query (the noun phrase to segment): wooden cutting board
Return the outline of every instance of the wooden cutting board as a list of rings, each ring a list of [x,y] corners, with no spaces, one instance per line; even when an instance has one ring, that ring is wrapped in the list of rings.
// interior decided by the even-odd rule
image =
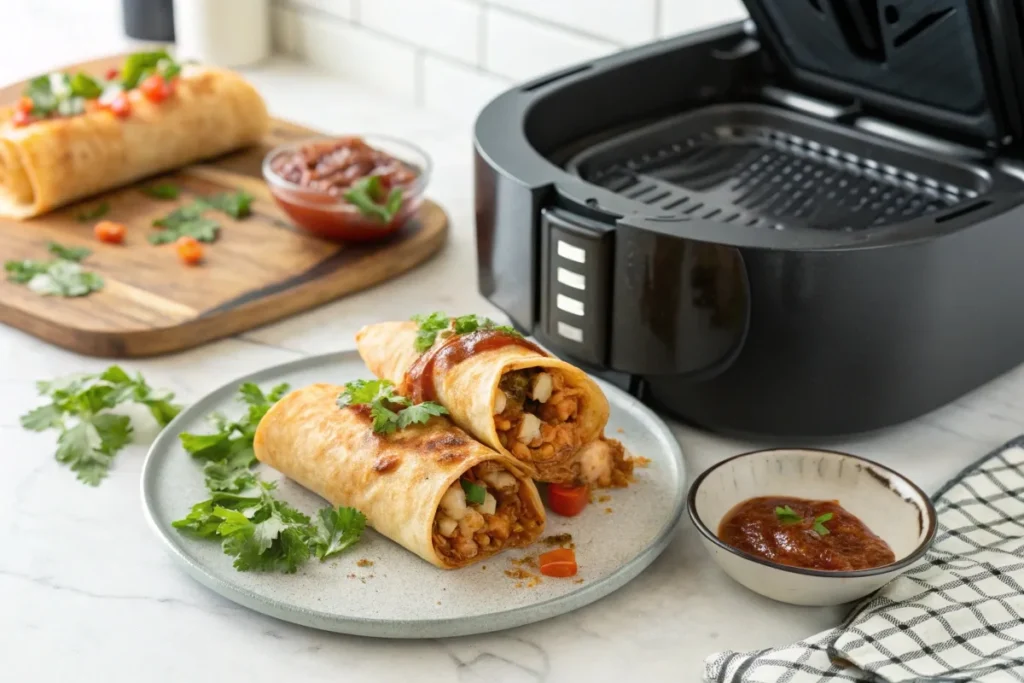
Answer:
[[[417,216],[386,242],[364,245],[347,245],[322,240],[297,229],[274,202],[261,176],[261,162],[270,148],[283,142],[316,134],[307,128],[276,120],[262,145],[206,163],[194,165],[80,202],[26,222],[0,219],[0,260],[47,259],[47,242],[93,249],[83,266],[105,278],[104,289],[81,298],[42,297],[24,286],[0,279],[0,323],[14,326],[44,340],[82,354],[107,357],[142,357],[174,352],[237,333],[298,313],[398,276],[431,257],[445,242],[448,226],[446,212],[428,199]],[[173,245],[152,246],[147,240],[153,220],[200,196],[243,189],[255,196],[252,215],[240,222],[218,213],[221,231],[216,243],[204,245],[205,262],[198,267],[187,267],[178,260]],[[105,201],[111,205],[107,218],[127,224],[128,232],[124,245],[106,245],[93,238],[93,222],[80,223],[75,216]],[[140,192],[139,187],[162,182],[177,184],[183,192],[177,201],[158,200]],[[120,57],[64,68],[98,73],[121,62]],[[22,91],[21,83],[0,90],[0,102],[9,103]]]

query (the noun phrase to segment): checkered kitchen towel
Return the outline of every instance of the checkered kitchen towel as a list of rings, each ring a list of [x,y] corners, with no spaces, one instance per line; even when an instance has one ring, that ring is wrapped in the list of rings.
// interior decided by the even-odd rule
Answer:
[[[1019,437],[965,470],[936,495],[939,529],[933,546],[923,560],[858,606],[842,626],[789,646],[748,653],[724,652],[705,660],[705,679],[722,683],[818,683],[848,681],[871,683],[930,683],[964,681],[983,683],[1024,680],[1024,437]]]

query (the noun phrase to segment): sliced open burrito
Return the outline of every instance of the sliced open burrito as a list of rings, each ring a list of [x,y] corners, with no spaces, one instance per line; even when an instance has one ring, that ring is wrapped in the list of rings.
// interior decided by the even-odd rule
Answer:
[[[355,507],[364,513],[370,527],[436,566],[447,569],[464,567],[509,548],[529,545],[542,534],[546,515],[536,487],[518,462],[480,444],[446,418],[421,406],[410,406],[418,413],[410,419],[401,417],[406,406],[393,402],[387,383],[314,384],[292,392],[277,402],[260,422],[253,442],[256,458],[337,506]],[[369,394],[365,402],[352,401],[351,387],[358,384]],[[339,405],[339,396],[349,396],[349,405]]]
[[[361,357],[375,375],[398,384],[400,392],[416,400],[436,400],[448,410],[454,422],[485,444],[528,465],[536,480],[569,485],[622,486],[632,469],[619,442],[602,438],[609,415],[609,403],[598,385],[580,369],[552,356],[514,331],[473,316],[450,319],[439,313],[415,322],[386,322],[366,326],[355,335]]]

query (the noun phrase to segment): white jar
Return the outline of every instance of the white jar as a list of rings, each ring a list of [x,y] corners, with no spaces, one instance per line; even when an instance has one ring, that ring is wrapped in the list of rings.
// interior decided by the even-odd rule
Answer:
[[[180,60],[193,59],[205,64],[227,67],[243,67],[259,62],[270,55],[270,0],[174,0],[175,56]]]

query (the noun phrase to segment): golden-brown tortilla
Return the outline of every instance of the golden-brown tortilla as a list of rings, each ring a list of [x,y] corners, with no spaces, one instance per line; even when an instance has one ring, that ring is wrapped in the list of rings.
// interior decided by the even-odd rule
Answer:
[[[150,103],[137,88],[128,94],[132,108],[131,115],[123,120],[104,110],[45,120],[15,128],[10,122],[10,108],[0,110],[0,217],[21,219],[33,217],[90,195],[118,187],[258,142],[269,129],[269,118],[265,104],[256,90],[237,73],[220,69],[187,67],[179,80],[173,96],[161,103]]]
[[[496,391],[503,374],[515,370],[544,367],[560,370],[565,379],[583,392],[578,422],[582,443],[588,443],[601,435],[609,417],[609,404],[603,393],[594,381],[581,370],[566,362],[519,346],[511,345],[478,353],[455,365],[443,373],[435,372],[434,385],[438,401],[447,408],[454,422],[488,446],[513,459],[512,452],[501,445],[494,422],[494,403]],[[420,355],[413,347],[418,327],[415,322],[386,322],[366,326],[356,334],[357,347],[361,357],[375,375],[401,385],[409,368]],[[541,481],[571,483],[575,454],[568,454],[562,457],[528,463],[533,469],[532,476]]]
[[[454,568],[471,564],[494,554],[486,550],[457,566],[436,553],[432,539],[434,520],[441,499],[448,488],[473,466],[489,460],[497,461],[517,478],[540,523],[532,535],[518,546],[530,544],[542,534],[545,512],[536,487],[517,461],[488,449],[443,417],[435,418],[425,425],[415,425],[386,436],[374,433],[368,412],[361,406],[339,408],[335,402],[344,387],[327,384],[315,384],[289,393],[270,409],[259,425],[253,442],[256,458],[337,506],[353,506],[364,513],[370,527],[440,568]]]

